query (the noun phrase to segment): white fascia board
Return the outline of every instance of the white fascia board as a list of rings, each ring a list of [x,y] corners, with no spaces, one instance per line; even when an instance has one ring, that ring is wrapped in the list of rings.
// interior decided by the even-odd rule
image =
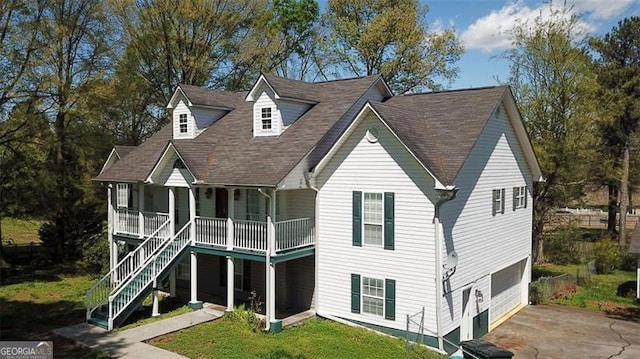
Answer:
[[[389,131],[396,139],[411,155],[416,161],[435,181],[434,189],[441,189],[450,190],[456,187],[452,186],[448,186],[443,184],[417,157],[409,148],[397,135],[384,120],[380,114],[371,106],[370,102],[367,102],[359,112],[354,120],[347,129],[334,144],[331,148],[314,169],[311,177],[316,177],[319,172],[321,172],[326,165],[353,132],[359,123],[364,120],[367,111],[371,111],[377,118]]]
[[[169,152],[171,149],[185,165],[186,168],[194,179],[194,183],[201,182],[201,181],[197,179],[193,172],[192,172],[183,158],[170,140],[165,148],[162,155],[159,158],[151,171],[147,177],[145,183],[153,184],[152,177],[158,168],[160,164],[165,157]]]
[[[119,154],[117,152],[115,146],[111,151],[107,159],[104,163],[99,173],[100,174],[104,172],[108,167],[107,168],[108,165],[114,157],[118,157],[117,158],[118,161],[120,158]]]
[[[280,99],[280,97],[275,90],[268,82],[264,76],[265,75],[261,75],[245,98],[245,101],[252,102],[256,100],[255,96],[261,83],[264,82],[273,92],[276,99]]]
[[[174,92],[169,102],[165,108],[170,109],[174,108],[174,102],[176,102],[179,95],[182,95],[187,102],[188,107],[189,106],[193,106],[192,102],[190,100],[181,88],[178,86]]]
[[[504,93],[505,95],[502,101],[506,108],[515,133],[520,144],[530,169],[534,182],[543,182],[544,180],[542,173],[533,148],[528,134],[516,103],[510,89]]]

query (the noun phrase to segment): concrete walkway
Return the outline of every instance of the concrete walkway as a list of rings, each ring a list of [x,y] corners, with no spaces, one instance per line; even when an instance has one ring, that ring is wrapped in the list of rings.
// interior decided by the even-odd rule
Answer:
[[[100,350],[113,358],[148,358],[161,359],[184,358],[184,356],[149,345],[142,342],[150,339],[206,322],[220,318],[225,312],[218,306],[204,304],[203,309],[180,315],[119,332],[111,332],[90,324],[84,323],[53,330],[53,333],[72,340],[81,345]]]

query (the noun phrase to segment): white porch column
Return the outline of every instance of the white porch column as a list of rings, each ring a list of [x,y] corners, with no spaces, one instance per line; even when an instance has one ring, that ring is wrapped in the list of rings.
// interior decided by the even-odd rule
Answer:
[[[272,331],[279,331],[281,327],[279,322],[276,318],[276,286],[275,263],[272,262],[271,257],[276,254],[275,237],[275,227],[274,223],[275,213],[275,201],[276,191],[273,190],[269,199],[269,212],[267,216],[267,233],[268,245],[266,255],[266,273],[267,297],[266,304],[267,308],[266,312],[267,330]]]
[[[176,297],[176,270],[175,265],[170,271],[169,281],[170,293],[170,297],[172,298]]]
[[[138,187],[138,205],[139,227],[139,237],[142,238],[145,236],[144,219],[144,193],[145,187],[143,184],[139,184]]]
[[[235,265],[233,257],[227,256],[227,302],[227,311],[232,311],[234,308],[234,293],[235,285],[234,280],[235,278],[234,273],[235,269]]]
[[[109,251],[110,259],[110,271],[116,266],[118,262],[117,253],[117,246],[113,238],[114,220],[113,192],[113,184],[108,184],[107,188],[108,206],[108,240],[110,252]]]
[[[153,294],[152,313],[152,317],[156,317],[160,315],[159,310],[159,291],[157,287],[157,280],[153,280]]]
[[[169,218],[170,222],[169,226],[170,236],[174,236],[175,232],[175,187],[169,187],[168,196],[169,194]]]
[[[233,188],[229,188],[227,196],[228,197],[227,212],[228,216],[227,221],[227,250],[233,250],[234,242],[234,231],[233,222],[235,210],[235,201],[234,199],[235,195],[235,191],[238,189]]]
[[[197,299],[198,288],[197,279],[198,272],[197,259],[197,253],[192,251],[190,254],[191,258],[190,269],[191,273],[191,277],[190,281],[191,285],[191,299],[188,304],[190,308],[195,310],[202,308],[202,302]]]
[[[189,237],[191,241],[195,240],[196,236],[196,227],[195,223],[196,211],[196,204],[195,189],[192,185],[189,188],[189,219],[191,222],[189,230],[190,231],[190,235]]]

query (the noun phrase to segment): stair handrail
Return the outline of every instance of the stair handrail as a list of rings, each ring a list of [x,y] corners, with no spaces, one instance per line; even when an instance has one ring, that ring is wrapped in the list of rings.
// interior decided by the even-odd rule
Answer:
[[[154,248],[147,248],[147,246],[169,224],[171,220],[167,220],[133,251],[129,253],[117,263],[118,264],[99,280],[96,284],[86,291],[87,320],[90,319],[92,312],[100,306],[107,302],[109,294],[128,278],[128,277],[140,267],[144,265],[147,261],[165,241],[171,238],[171,235],[166,238],[158,237],[161,239],[160,244]],[[123,276],[118,276],[118,271],[127,264],[129,269],[127,274]],[[134,269],[134,256],[139,256],[143,257],[137,264]],[[100,293],[96,296],[93,295],[96,291]],[[98,300],[92,300],[95,296]],[[151,249],[149,252],[145,249]],[[145,253],[143,256],[139,253]]]
[[[150,283],[157,279],[158,274],[165,269],[161,267],[159,271],[155,262],[159,256],[181,236],[186,233],[188,237],[185,241],[175,253],[178,254],[194,240],[190,236],[190,230],[193,220],[192,219],[183,226],[177,233],[164,243],[162,247],[146,262],[146,265],[139,268],[131,275],[127,282],[128,283],[134,279],[148,266],[153,265],[153,269],[151,275],[151,279],[147,280],[140,288],[145,288]],[[119,310],[114,312],[112,302],[126,287],[126,285],[121,285],[108,297],[109,305],[109,330],[113,329],[112,328],[114,318],[120,315],[131,301],[125,305]],[[133,298],[137,297],[141,291],[139,291],[130,296]],[[174,255],[169,261],[169,264],[175,257]]]

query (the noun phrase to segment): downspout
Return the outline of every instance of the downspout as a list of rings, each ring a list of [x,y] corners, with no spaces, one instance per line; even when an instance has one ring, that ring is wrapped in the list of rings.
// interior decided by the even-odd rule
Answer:
[[[456,198],[458,188],[453,188],[451,189],[436,189],[439,200],[435,203],[435,213],[434,217],[436,253],[435,257],[436,287],[436,313],[438,349],[444,350],[442,327],[442,302],[443,294],[442,271],[442,241],[444,238],[441,228],[440,213],[440,209],[443,204]]]

